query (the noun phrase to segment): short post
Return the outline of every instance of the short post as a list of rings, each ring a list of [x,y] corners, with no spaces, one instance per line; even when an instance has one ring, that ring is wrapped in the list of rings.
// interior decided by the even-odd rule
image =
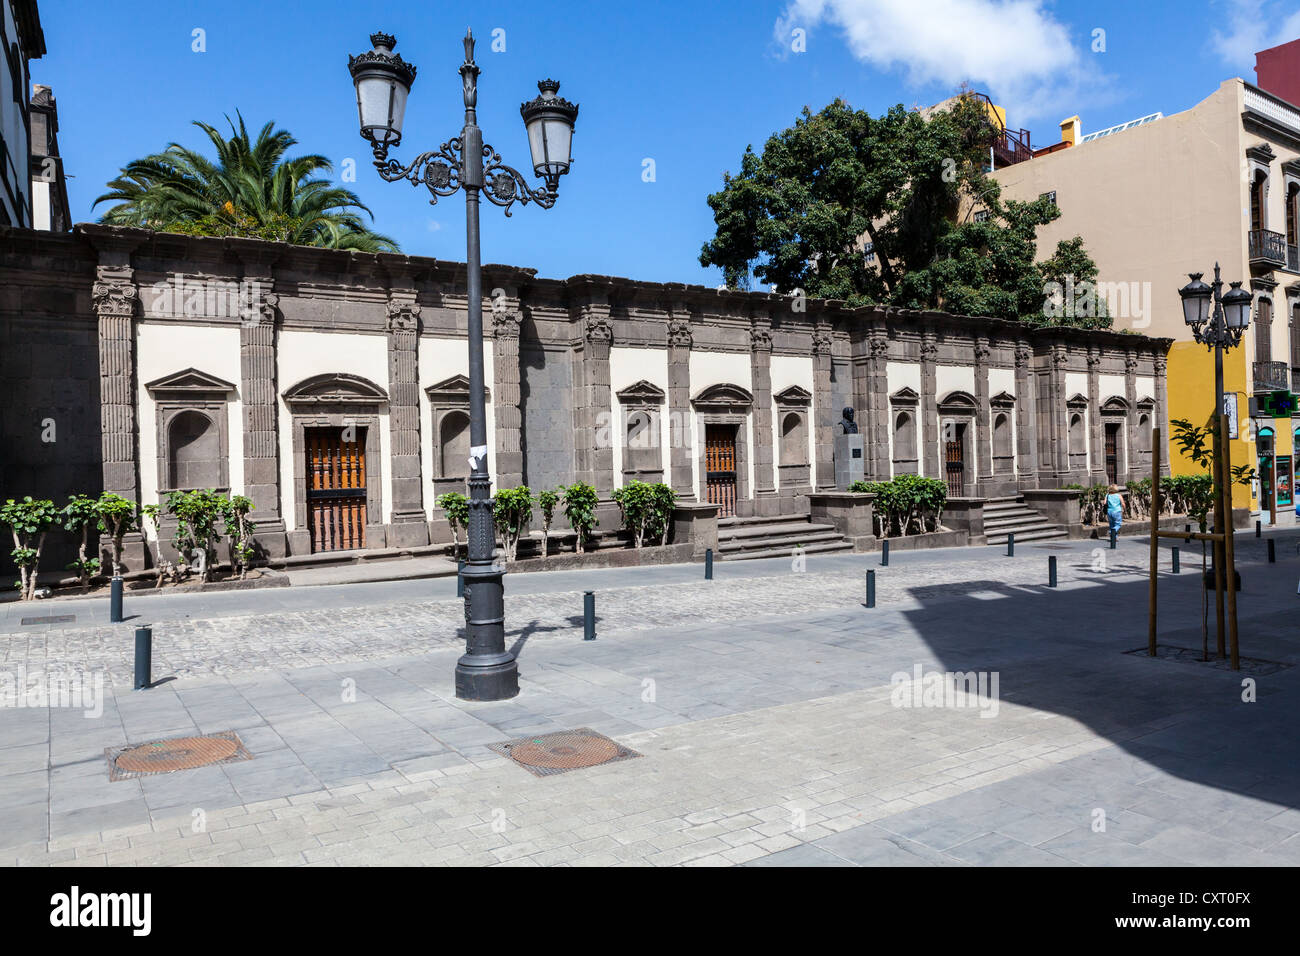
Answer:
[[[1057,570],[1057,559],[1055,555],[1051,555],[1048,560],[1049,579],[1048,586],[1051,588],[1056,588],[1058,583]]]
[[[1276,560],[1275,555],[1275,539],[1271,538],[1267,540],[1267,545],[1268,563],[1275,563]]]
[[[1180,574],[1180,551],[1178,547],[1174,547],[1172,550],[1172,573],[1176,574]]]
[[[1009,532],[1007,540],[1007,557],[1014,557],[1015,537],[1014,532]]]
[[[890,547],[888,539],[882,541],[881,562],[881,566],[888,566],[889,562],[889,549]]]
[[[135,629],[135,645],[134,690],[148,689],[151,685],[152,631],[151,626],[142,626]]]
[[[876,603],[875,574],[874,570],[868,569],[866,573],[866,608],[874,608]]]
[[[1257,520],[1255,523],[1255,527],[1256,537],[1261,538],[1262,528],[1261,520]],[[1190,528],[1190,524],[1188,527]]]
[[[593,591],[584,591],[584,641],[594,641],[596,638],[595,627],[595,600]]]
[[[114,623],[123,622],[123,579],[119,576],[114,576],[110,583],[110,622]]]
[[[457,587],[456,594],[457,598],[464,598],[464,580],[463,573],[466,563],[463,559],[458,559],[457,564]]]
[[[706,550],[705,559],[705,580],[713,580],[713,551],[711,548]]]
[[[1109,531],[1109,548],[1112,550],[1116,549],[1117,532],[1113,530]]]

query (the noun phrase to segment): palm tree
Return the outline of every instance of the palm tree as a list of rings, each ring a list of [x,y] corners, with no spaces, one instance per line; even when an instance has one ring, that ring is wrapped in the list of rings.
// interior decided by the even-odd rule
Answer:
[[[216,162],[175,142],[165,150],[128,163],[94,204],[117,201],[101,218],[101,222],[195,235],[244,236],[304,245],[371,252],[399,252],[396,241],[367,228],[360,211],[374,217],[354,193],[314,174],[333,170],[328,158],[318,155],[285,158],[285,152],[298,141],[269,121],[252,141],[239,113],[237,126],[226,117],[233,133],[228,141],[216,128],[197,120],[193,123],[206,133],[217,150]]]

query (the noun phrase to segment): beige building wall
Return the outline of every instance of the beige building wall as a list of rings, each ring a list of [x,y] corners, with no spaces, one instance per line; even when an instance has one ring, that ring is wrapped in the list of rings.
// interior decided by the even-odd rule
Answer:
[[[1061,217],[1038,230],[1039,258],[1051,256],[1058,242],[1080,235],[1099,270],[1100,282],[1138,284],[1139,291],[1150,289],[1150,315],[1139,314],[1133,303],[1113,321],[1115,330],[1134,329],[1152,335],[1187,338],[1178,292],[1192,270],[1210,273],[1216,260],[1223,266],[1225,279],[1248,279],[1245,236],[1250,223],[1241,112],[1244,86],[1240,79],[1229,79],[1208,98],[1187,111],[998,170],[991,175],[1002,187],[1002,198],[1028,201],[1055,190]],[[1277,205],[1276,216],[1285,215],[1276,188],[1269,199]]]

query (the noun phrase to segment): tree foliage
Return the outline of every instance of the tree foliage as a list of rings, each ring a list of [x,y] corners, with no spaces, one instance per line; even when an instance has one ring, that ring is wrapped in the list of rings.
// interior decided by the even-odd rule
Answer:
[[[869,493],[875,495],[873,506],[873,520],[877,537],[902,536],[939,530],[942,511],[947,499],[947,487],[945,481],[903,473],[888,481],[872,481],[860,480],[853,483],[848,490],[857,493]]]
[[[460,545],[459,538],[459,529],[464,528],[468,533],[468,516],[469,512],[468,499],[464,494],[457,492],[447,492],[438,496],[435,500],[436,507],[442,509],[445,517],[449,524],[453,535],[453,556],[458,558]],[[468,558],[468,540],[466,546],[466,554]]]
[[[599,498],[595,488],[589,484],[582,482],[577,482],[563,489],[563,511],[577,537],[576,551],[584,554],[594,529],[600,523],[595,513]]]
[[[237,125],[228,118],[230,138],[208,123],[194,121],[215,147],[216,161],[173,141],[162,151],[129,162],[94,203],[116,202],[100,220],[106,223],[203,236],[240,236],[312,246],[371,252],[399,251],[392,238],[370,231],[360,213],[371,214],[355,193],[318,176],[333,169],[324,155],[285,156],[297,142],[289,132],[267,123],[253,139],[239,113]]]
[[[1059,244],[1053,256],[1036,263],[1036,229],[1060,216],[1055,204],[1043,197],[1030,202],[1002,201],[999,184],[985,172],[994,131],[983,104],[972,97],[961,97],[928,119],[899,105],[877,118],[838,99],[814,115],[806,106],[793,126],[770,137],[759,155],[747,146],[737,174],[724,174],[724,189],[707,197],[716,222],[716,236],[702,247],[700,264],[720,267],[729,288],[747,288],[750,274],[787,295],[799,290],[812,297],[844,300],[852,305],[877,303],[1028,321],[1109,326],[1104,315],[1050,319],[1044,311],[1045,285],[1071,275],[1076,284],[1095,280],[1096,269],[1078,237]],[[975,206],[989,214],[979,222],[961,212]]]
[[[19,569],[20,579],[16,584],[22,600],[34,600],[40,556],[46,535],[50,529],[59,523],[61,513],[53,501],[25,496],[22,500],[8,499],[0,509],[0,523],[11,530],[14,544],[11,557]]]
[[[612,492],[612,498],[620,507],[625,529],[632,533],[634,547],[641,548],[647,538],[656,539],[662,544],[666,537],[676,496],[670,487],[663,483],[648,483],[637,480],[632,480]]]
[[[519,538],[531,523],[534,503],[530,490],[526,485],[515,488],[498,490],[493,497],[492,510],[494,523],[502,539],[503,551],[508,562],[516,559]]]

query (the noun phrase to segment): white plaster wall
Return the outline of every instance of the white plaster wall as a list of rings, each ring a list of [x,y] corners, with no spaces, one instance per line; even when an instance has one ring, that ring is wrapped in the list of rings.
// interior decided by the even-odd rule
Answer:
[[[434,436],[431,407],[425,389],[459,374],[469,376],[469,347],[467,338],[445,338],[421,337],[418,342],[421,463],[424,507],[426,514],[431,515],[434,507],[432,478],[435,474],[435,464],[433,456]],[[493,404],[489,402],[486,408],[486,425],[489,453],[489,475],[495,477],[495,417]],[[492,339],[484,339],[485,383],[490,394],[494,394],[494,360]]]
[[[920,396],[922,388],[921,366],[916,363],[886,362],[887,395],[891,395],[905,387],[910,388]],[[913,410],[916,424],[918,460],[918,474],[925,475],[923,451],[929,428],[937,428],[937,424],[924,421],[919,401]],[[889,465],[891,478],[893,476],[894,444],[894,420],[896,416],[892,404],[889,409],[888,426]]]
[[[815,394],[814,362],[811,356],[772,355],[770,376],[773,396],[793,385],[799,385],[811,394]],[[807,456],[810,483],[816,484],[816,442],[814,408],[811,403],[808,409],[806,435],[808,447]],[[780,446],[781,424],[778,418],[776,402],[773,398],[771,410],[773,460],[777,486],[780,487]]]
[[[752,383],[750,357],[748,353],[731,353],[691,351],[689,361],[689,377],[691,398],[712,385],[727,383],[740,386],[752,392]],[[700,473],[699,456],[703,451],[701,433],[697,415],[692,407],[690,424],[693,443],[691,463],[693,480],[699,500],[706,501],[706,490],[704,486],[704,476]],[[754,487],[754,442],[753,415],[748,415],[746,426],[746,440],[748,444],[748,486],[752,495]]]
[[[277,388],[281,394],[308,377],[329,373],[343,373],[364,377],[388,391],[387,336],[346,333],[280,331],[277,344]],[[297,530],[293,493],[294,462],[292,414],[281,397],[278,402],[281,488],[281,510],[288,530]],[[391,444],[387,409],[379,414],[381,468],[382,472],[382,520],[387,524],[391,514]]]
[[[622,409],[615,393],[644,379],[663,390],[666,397],[668,390],[668,349],[646,348],[612,347],[610,351],[610,374],[612,414],[609,431],[613,452],[614,488],[623,486],[623,470]],[[667,479],[669,468],[667,451],[670,439],[667,397],[661,410],[659,443],[660,465]]]
[[[1136,377],[1136,393],[1138,402],[1147,397],[1155,401],[1156,395],[1156,380],[1154,376],[1144,376],[1140,375]]]
[[[975,393],[975,372],[973,366],[951,366],[937,365],[936,370],[936,399],[941,399],[950,392],[957,390],[965,391],[973,397]]]
[[[1126,398],[1126,385],[1125,376],[1121,374],[1100,374],[1098,378],[1099,390],[1099,400],[1102,404],[1110,397],[1115,396]]]
[[[1067,400],[1078,394],[1088,397],[1088,377],[1086,372],[1066,372],[1065,377],[1065,397]]]
[[[1016,396],[1015,379],[1015,369],[1001,368],[990,368],[988,372],[989,384],[989,395],[993,396],[1003,392]]]
[[[239,329],[189,325],[172,322],[143,322],[136,323],[137,377],[137,397],[140,471],[140,500],[142,504],[158,504],[157,457],[158,453],[156,408],[144,384],[191,367],[236,384],[236,390],[227,406],[228,472],[232,493],[243,493],[242,401],[238,388],[241,380],[240,339]]]

